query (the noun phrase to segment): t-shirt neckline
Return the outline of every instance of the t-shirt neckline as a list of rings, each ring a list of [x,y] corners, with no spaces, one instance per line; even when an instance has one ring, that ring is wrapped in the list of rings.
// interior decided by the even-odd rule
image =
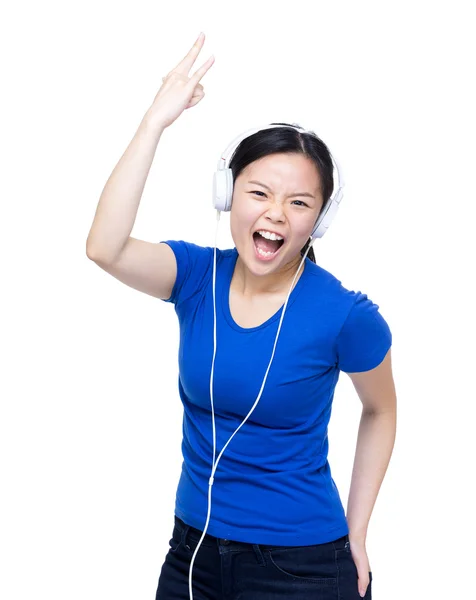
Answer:
[[[225,270],[221,296],[221,300],[222,312],[229,325],[238,332],[245,333],[253,332],[264,328],[279,320],[281,316],[284,304],[269,318],[261,324],[255,327],[245,328],[236,323],[231,314],[229,303],[229,293],[233,274],[238,256],[238,252],[235,246],[232,251],[231,259],[228,262],[228,268]],[[304,264],[304,269],[293,289],[290,295],[286,308],[287,313],[299,294],[304,284],[304,280],[308,270],[308,258],[306,257]]]

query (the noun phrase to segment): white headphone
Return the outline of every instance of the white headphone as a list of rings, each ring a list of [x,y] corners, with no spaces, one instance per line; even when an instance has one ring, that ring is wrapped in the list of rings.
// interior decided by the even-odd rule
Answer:
[[[279,127],[283,128],[287,127],[292,128],[302,133],[312,133],[293,125],[286,125],[272,124],[261,127],[255,127],[244,132],[235,138],[224,151],[218,162],[217,170],[214,174],[213,183],[213,206],[216,210],[226,212],[231,210],[233,191],[233,178],[232,171],[229,167],[229,162],[232,155],[237,146],[247,137],[261,130],[270,129]],[[334,166],[334,191],[332,195],[324,206],[311,234],[311,239],[321,238],[325,233],[329,227],[339,207],[342,197],[342,191],[344,184],[342,170],[339,166],[335,158],[331,156]]]

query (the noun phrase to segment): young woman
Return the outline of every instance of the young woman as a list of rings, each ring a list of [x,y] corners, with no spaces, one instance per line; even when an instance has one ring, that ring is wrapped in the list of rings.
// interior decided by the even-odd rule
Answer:
[[[278,598],[351,600],[371,597],[372,574],[365,546],[368,523],[393,449],[396,424],[396,397],[391,365],[392,332],[377,307],[365,294],[347,290],[336,277],[317,265],[310,244],[335,194],[333,159],[326,145],[314,134],[293,125],[277,124],[255,131],[239,142],[229,165],[232,175],[230,227],[235,247],[224,251],[175,240],[153,244],[129,237],[160,135],[184,110],[197,104],[205,94],[199,81],[213,64],[213,56],[189,78],[189,73],[205,41],[202,33],[184,59],[169,73],[135,135],[104,188],[87,242],[87,255],[109,273],[134,288],[174,304],[180,322],[179,391],[184,408],[183,467],[177,492],[172,538],[159,578],[156,600],[269,600]],[[342,370],[350,376],[363,406],[347,512],[343,507],[329,467],[327,430],[335,387]]]

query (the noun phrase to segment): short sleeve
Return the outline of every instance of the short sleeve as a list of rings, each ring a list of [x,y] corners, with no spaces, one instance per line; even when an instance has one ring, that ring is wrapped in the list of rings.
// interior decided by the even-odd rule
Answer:
[[[202,289],[208,280],[211,272],[213,256],[213,249],[206,247],[202,247],[186,241],[167,240],[162,242],[170,246],[175,255],[177,266],[177,273],[176,280],[169,298],[162,300],[177,305],[192,297],[197,292]]]
[[[354,303],[345,321],[337,339],[338,368],[342,371],[349,373],[354,372],[361,372],[373,369],[381,363],[392,344],[392,334],[388,324],[379,311],[379,306],[375,304],[364,294],[357,292]]]

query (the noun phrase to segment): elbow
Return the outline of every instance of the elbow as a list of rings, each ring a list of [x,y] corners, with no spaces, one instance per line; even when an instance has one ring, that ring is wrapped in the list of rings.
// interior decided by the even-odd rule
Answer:
[[[96,262],[96,258],[97,254],[89,242],[86,242],[86,256],[91,260],[95,262]]]
[[[115,262],[117,258],[117,254],[110,251],[109,252],[95,248],[91,245],[86,245],[86,254],[89,259],[95,263],[101,266],[102,265],[104,266],[111,265]]]
[[[87,242],[86,245],[86,256],[92,261],[96,263],[103,262],[104,262],[105,258],[103,254],[100,254],[98,250],[92,246],[93,245]]]

